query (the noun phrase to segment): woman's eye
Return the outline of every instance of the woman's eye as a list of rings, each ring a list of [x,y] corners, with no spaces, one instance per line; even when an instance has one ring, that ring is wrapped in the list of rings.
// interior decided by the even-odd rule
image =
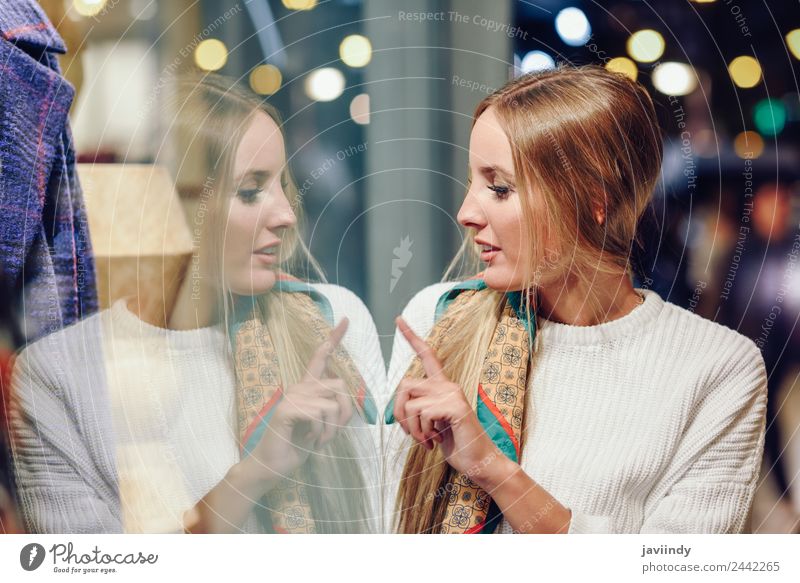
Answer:
[[[494,192],[497,198],[502,199],[507,198],[510,192],[510,187],[506,186],[501,186],[492,184],[487,187]]]
[[[239,189],[237,192],[237,196],[246,204],[252,204],[257,200],[258,196],[263,190],[259,188],[252,188],[250,189]]]

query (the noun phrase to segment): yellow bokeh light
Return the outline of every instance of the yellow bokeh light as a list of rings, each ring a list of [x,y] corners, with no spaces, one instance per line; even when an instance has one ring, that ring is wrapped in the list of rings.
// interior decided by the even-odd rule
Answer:
[[[74,8],[80,15],[90,17],[95,16],[101,12],[107,3],[106,0],[73,0],[72,4]]]
[[[630,56],[637,61],[647,63],[653,62],[657,60],[663,55],[665,47],[665,42],[663,36],[657,31],[650,29],[646,29],[638,31],[630,36],[627,42],[627,50]]]
[[[625,57],[616,57],[607,62],[605,66],[607,70],[624,74],[636,82],[638,75],[638,68],[634,61]]]
[[[317,0],[282,0],[283,5],[288,9],[293,10],[310,10],[314,8],[317,4]]]
[[[755,58],[746,55],[735,58],[729,65],[728,68],[731,78],[738,87],[743,88],[751,88],[755,86],[761,81],[762,71],[760,64]]]
[[[250,73],[249,80],[250,85],[254,92],[263,95],[271,95],[278,91],[281,86],[282,80],[282,75],[280,71],[276,66],[269,64],[256,66]]]
[[[795,58],[800,60],[800,29],[795,29],[786,34],[786,43],[792,54]]]
[[[208,71],[216,71],[222,68],[227,61],[228,53],[227,48],[223,42],[217,39],[208,39],[201,42],[196,48],[194,52],[194,59],[197,66],[201,69]]]
[[[340,57],[345,64],[351,67],[364,67],[371,61],[372,49],[369,39],[361,35],[348,35],[341,43],[339,49]]]
[[[739,157],[744,159],[749,158],[753,159],[757,158],[763,153],[764,147],[764,143],[763,139],[759,133],[752,131],[745,131],[738,134],[734,141],[734,148],[736,153]]]

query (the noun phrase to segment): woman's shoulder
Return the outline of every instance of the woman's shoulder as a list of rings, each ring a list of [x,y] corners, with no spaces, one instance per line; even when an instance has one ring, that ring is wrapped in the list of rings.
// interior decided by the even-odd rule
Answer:
[[[33,359],[42,359],[46,361],[52,361],[59,357],[63,358],[75,353],[84,354],[94,346],[99,340],[104,322],[109,318],[110,310],[104,309],[69,325],[49,333],[22,348],[18,353],[16,358],[17,362]]]
[[[450,281],[435,283],[425,287],[416,293],[408,302],[402,312],[403,318],[414,328],[413,323],[417,321],[428,322],[433,323],[437,304],[443,294],[456,286],[462,282],[456,281]]]
[[[309,284],[315,291],[323,296],[328,302],[333,312],[334,320],[338,321],[341,317],[346,316],[351,320],[356,319],[360,321],[365,319],[371,321],[372,319],[371,315],[363,300],[354,292],[347,288],[337,284],[315,282]]]
[[[709,319],[681,306],[665,301],[662,313],[662,329],[671,332],[671,340],[680,350],[685,366],[693,362],[707,371],[711,378],[708,380],[738,377],[744,379],[745,377],[758,378],[760,382],[766,379],[765,363],[760,349],[755,341],[724,324]]]

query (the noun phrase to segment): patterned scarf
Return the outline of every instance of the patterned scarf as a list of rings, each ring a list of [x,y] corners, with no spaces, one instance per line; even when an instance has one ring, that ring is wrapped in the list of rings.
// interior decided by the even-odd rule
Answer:
[[[258,307],[254,298],[239,298],[234,310],[234,322],[229,333],[233,343],[234,363],[237,380],[237,400],[239,439],[242,457],[247,456],[262,438],[277,405],[283,397],[279,358],[267,328],[257,316]],[[314,533],[316,530],[307,492],[308,478],[302,465],[262,499],[257,507],[257,513],[262,522],[278,533]],[[320,314],[312,320],[311,333],[322,343],[328,338],[332,325],[332,312],[326,298],[305,283],[281,275],[272,292],[295,293],[308,312]],[[377,415],[375,403],[358,371],[345,349],[339,346],[331,357],[361,382],[352,396],[356,412],[370,424],[375,424]]]
[[[535,318],[527,319],[520,292],[509,292],[487,350],[478,388],[475,409],[479,422],[501,452],[515,462],[520,461],[525,398],[527,384],[529,358],[535,334]],[[489,534],[493,532],[502,519],[502,513],[487,493],[470,479],[468,475],[451,470],[444,490],[449,496],[436,498],[447,505],[439,533]],[[453,312],[469,302],[487,288],[485,282],[477,277],[455,287],[439,299],[436,311],[436,322],[426,341],[435,351],[447,341],[454,322]],[[415,357],[406,373],[405,378],[424,378],[424,369],[419,358]],[[394,397],[385,411],[386,424],[393,423]]]

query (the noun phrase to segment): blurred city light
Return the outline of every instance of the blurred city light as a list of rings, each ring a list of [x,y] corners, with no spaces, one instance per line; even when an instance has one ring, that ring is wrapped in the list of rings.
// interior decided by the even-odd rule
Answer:
[[[665,42],[663,36],[657,31],[650,29],[645,29],[636,32],[630,36],[627,42],[627,50],[629,54],[634,60],[645,63],[655,62],[663,55],[665,48]]]
[[[579,46],[585,44],[591,36],[591,26],[584,12],[578,8],[572,7],[561,10],[558,14],[555,21],[556,31],[564,42],[571,46]]]
[[[348,35],[341,43],[339,49],[340,58],[346,65],[356,68],[365,66],[371,61],[372,49],[369,39],[361,35]]]
[[[338,69],[332,68],[323,68],[314,71],[307,76],[305,83],[305,90],[308,97],[316,101],[332,101],[341,95],[345,86],[345,80],[344,76]]]

